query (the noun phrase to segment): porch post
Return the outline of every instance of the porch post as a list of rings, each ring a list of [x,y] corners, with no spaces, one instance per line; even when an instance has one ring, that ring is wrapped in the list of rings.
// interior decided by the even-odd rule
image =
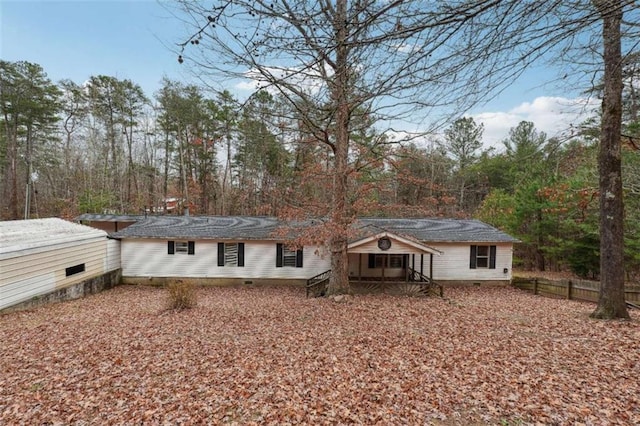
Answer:
[[[430,267],[429,273],[429,277],[431,282],[434,280],[432,279],[433,273],[433,253],[430,253],[430,264],[429,269]]]
[[[358,282],[360,283],[362,280],[362,253],[359,253],[358,256]]]
[[[405,274],[405,282],[408,282],[409,280],[409,256],[410,255],[406,254],[404,256],[403,254],[403,259]]]
[[[424,275],[423,267],[424,261],[424,253],[421,253],[420,258],[420,274],[423,275]]]

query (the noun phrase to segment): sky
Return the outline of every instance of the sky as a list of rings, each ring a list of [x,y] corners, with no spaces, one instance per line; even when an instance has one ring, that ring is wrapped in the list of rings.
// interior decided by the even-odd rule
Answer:
[[[158,90],[163,77],[186,82],[195,82],[187,66],[178,64],[175,45],[190,33],[180,20],[172,16],[172,11],[156,0],[0,0],[0,59],[7,61],[27,61],[39,64],[53,81],[68,79],[80,84],[93,75],[107,75],[122,79],[129,79],[140,85],[150,98]],[[534,122],[538,130],[546,132],[548,136],[566,136],[578,124],[587,117],[588,109],[584,99],[577,94],[547,82],[554,79],[554,71],[541,65],[526,72],[513,84],[492,100],[466,113],[484,126],[484,145],[500,148],[510,129],[523,120]],[[228,89],[240,98],[245,97],[240,86]]]

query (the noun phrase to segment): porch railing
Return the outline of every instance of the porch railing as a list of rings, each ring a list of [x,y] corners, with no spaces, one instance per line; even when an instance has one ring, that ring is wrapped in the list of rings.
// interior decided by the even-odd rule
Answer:
[[[424,295],[433,294],[443,298],[443,286],[437,283],[430,278],[415,270],[411,268],[408,268],[408,277],[409,281],[414,282],[420,283],[421,291]]]
[[[320,296],[326,294],[326,288],[330,278],[331,274],[331,270],[328,270],[308,279],[306,285],[306,297],[308,298],[311,291],[316,296]]]

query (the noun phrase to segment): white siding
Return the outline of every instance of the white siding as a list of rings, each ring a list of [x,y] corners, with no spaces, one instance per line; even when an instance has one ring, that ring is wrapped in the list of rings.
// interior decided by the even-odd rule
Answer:
[[[433,278],[435,281],[442,280],[483,281],[490,280],[511,280],[511,275],[513,247],[511,243],[464,243],[460,244],[448,243],[428,244],[444,253],[440,256],[434,256],[433,261]],[[471,269],[469,264],[470,256],[470,247],[472,244],[481,245],[496,245],[496,269],[483,268]],[[428,270],[428,260],[425,255],[425,270]],[[507,273],[504,273],[504,269],[507,269]]]
[[[108,272],[119,269],[121,265],[120,241],[111,239],[107,240],[106,251],[105,263],[104,268],[105,272]]]
[[[166,240],[148,239],[127,239],[121,241],[121,253],[123,276],[128,277],[238,278],[243,279],[305,279],[330,269],[330,260],[328,254],[323,257],[315,253],[316,247],[305,247],[303,251],[303,268],[285,267],[276,268],[276,243],[271,241],[245,241],[245,267],[217,267],[217,241],[195,240],[195,255],[177,253],[169,256]],[[433,280],[454,280],[467,281],[511,280],[512,254],[512,244],[508,243],[496,244],[496,269],[481,268],[473,269],[469,267],[470,243],[440,243],[427,245],[443,252],[443,255],[433,255]],[[415,265],[413,264],[414,256],[409,250],[416,250],[409,246],[403,248],[400,243],[394,241],[393,247],[399,252],[406,248],[409,255],[409,266],[420,272],[420,254],[415,253]],[[381,269],[368,269],[368,252],[361,255],[361,266],[362,276],[381,276]],[[349,258],[349,271],[351,276],[358,277],[358,253],[350,253]],[[392,269],[386,268],[385,277],[404,277],[403,269]],[[429,277],[430,254],[424,254],[422,273]]]
[[[262,278],[271,279],[306,279],[325,271],[330,268],[329,258],[323,258],[315,253],[316,247],[305,247],[303,251],[303,268],[287,267],[276,267],[276,241],[245,241],[244,254],[244,267],[217,267],[217,260],[218,241],[195,240],[195,255],[190,255],[182,253],[168,254],[167,240],[147,239],[126,239],[121,241],[121,251],[122,273],[124,277],[172,277],[195,278],[231,278],[254,279]]]
[[[6,283],[0,287],[0,310],[30,299],[36,296],[47,294],[56,290],[56,277],[54,272],[49,272],[41,275],[29,277]]]
[[[378,246],[378,239],[374,240],[365,244],[359,245],[352,250],[353,252],[362,253],[392,254],[420,253],[421,251],[415,247],[401,241],[390,238],[391,242],[392,242],[391,247],[387,250],[381,250]]]
[[[46,250],[27,250],[21,256],[10,256],[0,260],[0,309],[4,308],[39,295],[76,284],[89,278],[101,275],[105,272],[105,257],[107,250],[107,242],[105,238],[99,237],[50,247]],[[84,264],[85,270],[81,272],[66,277],[66,268]]]

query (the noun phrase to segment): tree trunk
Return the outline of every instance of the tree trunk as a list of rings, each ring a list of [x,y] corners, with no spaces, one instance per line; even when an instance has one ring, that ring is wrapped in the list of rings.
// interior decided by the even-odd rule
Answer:
[[[598,163],[599,167],[600,211],[600,290],[597,309],[590,315],[594,318],[608,319],[619,318],[629,319],[624,296],[624,237],[623,224],[624,214],[622,192],[621,155],[622,92],[623,86],[622,73],[621,34],[622,8],[621,1],[599,0],[594,2],[603,19],[604,68],[604,95],[602,103],[602,123]]]
[[[228,198],[228,190],[227,186],[230,185],[231,179],[231,143],[230,132],[228,126],[225,127],[226,143],[226,159],[221,191],[221,203],[220,214],[222,215],[229,214],[227,196]]]
[[[17,123],[17,119],[16,123],[12,130],[12,137],[7,141],[10,145],[10,169],[9,173],[10,179],[10,186],[11,186],[9,199],[10,213],[9,219],[19,219],[18,200],[18,168],[17,164],[18,160]]]
[[[336,7],[336,21],[334,25],[337,35],[336,64],[336,78],[333,84],[332,91],[333,99],[336,104],[333,192],[333,206],[331,218],[332,231],[329,243],[331,252],[331,262],[332,272],[328,287],[328,295],[349,293],[350,289],[348,275],[347,233],[350,222],[347,207],[347,195],[349,132],[349,126],[350,116],[347,95],[349,80],[348,55],[348,48],[346,44],[346,0],[338,0]]]
[[[165,134],[164,157],[163,183],[163,203],[162,201],[163,214],[167,214],[167,203],[168,191],[169,173],[170,151],[170,143],[169,134],[167,131]]]

